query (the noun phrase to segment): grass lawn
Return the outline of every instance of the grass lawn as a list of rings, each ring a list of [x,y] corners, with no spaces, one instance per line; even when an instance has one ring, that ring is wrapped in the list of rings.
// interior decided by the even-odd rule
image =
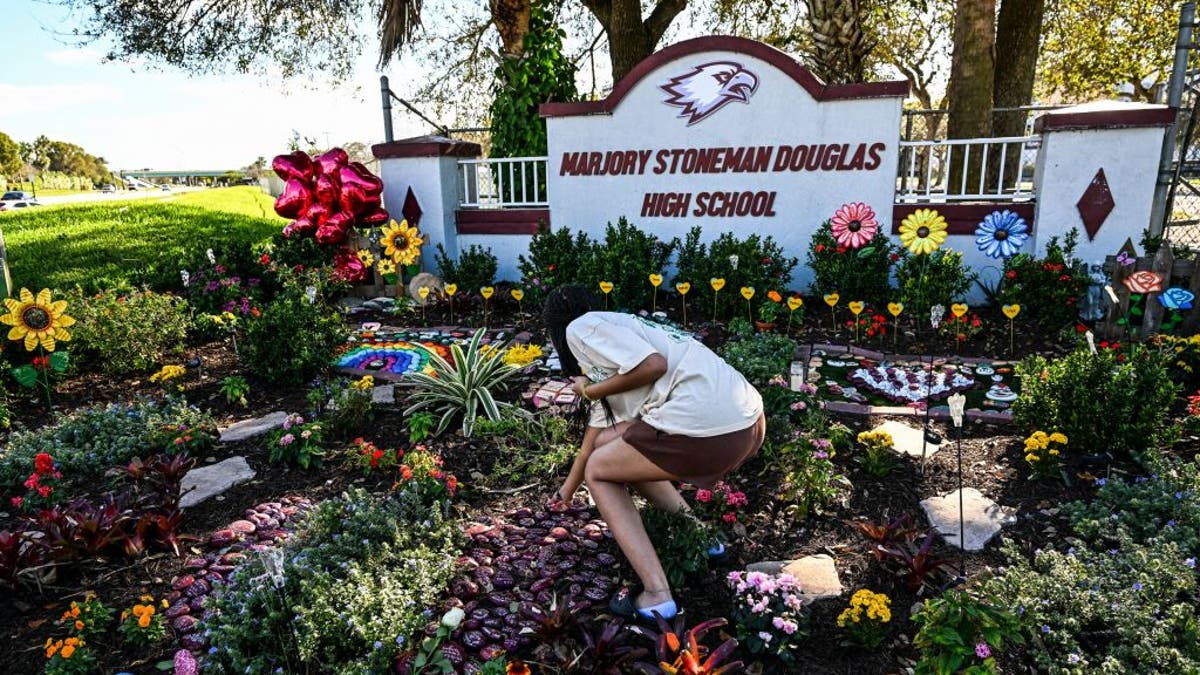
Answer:
[[[142,283],[153,276],[154,269],[177,269],[185,254],[210,247],[219,249],[249,245],[265,239],[280,230],[284,221],[273,214],[271,198],[252,185],[134,200],[43,207],[0,216],[14,287],[69,289],[78,285],[88,291]]]

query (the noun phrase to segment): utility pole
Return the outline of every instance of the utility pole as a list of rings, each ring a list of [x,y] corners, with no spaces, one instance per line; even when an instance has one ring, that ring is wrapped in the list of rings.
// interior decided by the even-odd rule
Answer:
[[[1167,105],[1175,114],[1165,130],[1158,174],[1149,226],[1149,234],[1154,237],[1163,235],[1169,215],[1166,211],[1169,194],[1173,180],[1172,164],[1174,160],[1179,113],[1188,65],[1190,51],[1193,47],[1193,33],[1196,5],[1194,1],[1190,0],[1181,7],[1174,63],[1169,83]]]

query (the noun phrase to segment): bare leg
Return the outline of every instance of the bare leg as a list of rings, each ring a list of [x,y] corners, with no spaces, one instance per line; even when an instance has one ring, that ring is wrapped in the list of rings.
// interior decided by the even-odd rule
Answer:
[[[658,481],[632,483],[634,488],[657,508],[668,513],[674,513],[683,512],[690,513],[690,508],[671,482],[665,481]]]
[[[653,483],[677,478],[655,465],[622,439],[618,437],[595,449],[589,458],[584,472],[593,498],[619,545],[642,582],[645,592],[635,600],[635,606],[642,607],[651,606],[668,601],[672,596],[662,565],[646,532],[640,516],[626,487],[629,483]]]

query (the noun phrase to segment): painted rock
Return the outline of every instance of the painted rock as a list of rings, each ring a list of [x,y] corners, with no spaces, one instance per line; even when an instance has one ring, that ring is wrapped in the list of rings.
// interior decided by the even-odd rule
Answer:
[[[237,520],[230,524],[229,529],[235,532],[248,535],[256,532],[257,528],[253,523],[247,520]]]
[[[179,634],[186,634],[195,632],[199,621],[194,617],[190,615],[184,615],[173,620],[171,625]]]
[[[176,579],[172,585],[173,589],[178,591],[182,591],[190,587],[194,583],[195,579],[192,575],[188,574]]]
[[[167,619],[174,619],[191,613],[191,608],[186,602],[178,602],[168,608],[164,614]]]
[[[181,639],[181,643],[184,648],[193,651],[203,651],[207,646],[207,641],[200,633],[192,633],[183,636]]]

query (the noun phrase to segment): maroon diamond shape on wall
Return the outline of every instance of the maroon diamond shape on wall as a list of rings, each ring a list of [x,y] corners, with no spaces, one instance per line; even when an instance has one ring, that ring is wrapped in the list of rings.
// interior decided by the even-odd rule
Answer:
[[[418,227],[422,214],[423,213],[411,188],[409,186],[401,211],[403,217],[407,222],[410,227]]]
[[[1097,233],[1115,206],[1115,202],[1113,198],[1103,168],[1097,171],[1095,176],[1080,198],[1076,205],[1090,240],[1094,240]]]

